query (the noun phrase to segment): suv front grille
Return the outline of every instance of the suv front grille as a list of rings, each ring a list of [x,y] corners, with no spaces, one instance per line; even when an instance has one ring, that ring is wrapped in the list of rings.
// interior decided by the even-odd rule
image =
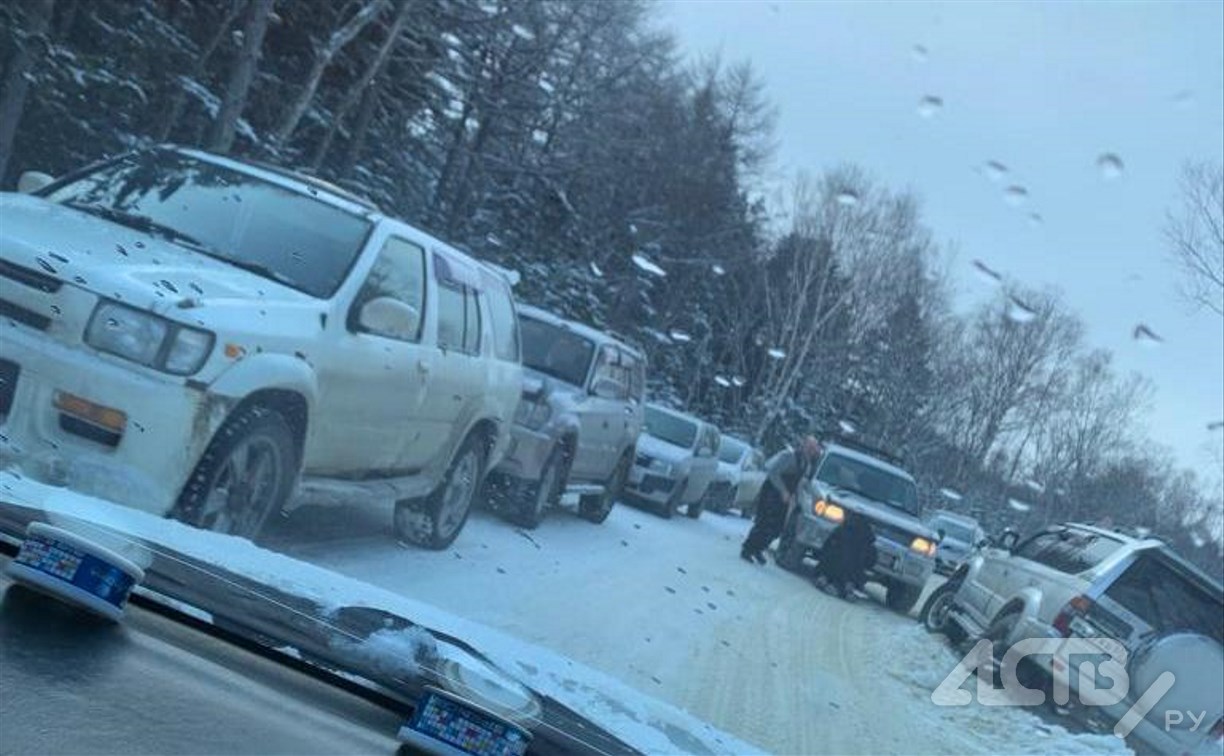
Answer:
[[[0,275],[26,286],[47,293],[56,293],[64,283],[56,277],[6,261],[0,259]]]
[[[0,318],[7,318],[40,331],[45,331],[51,323],[50,317],[5,300],[0,299]]]

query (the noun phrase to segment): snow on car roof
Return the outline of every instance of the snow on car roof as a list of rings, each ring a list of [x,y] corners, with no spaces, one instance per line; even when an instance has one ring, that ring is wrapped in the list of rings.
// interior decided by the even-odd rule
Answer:
[[[877,468],[903,478],[911,482],[916,480],[909,473],[902,469],[868,454],[834,443],[830,443],[825,446],[827,453],[834,453]]]
[[[584,337],[598,344],[614,344],[624,349],[640,359],[645,358],[639,350],[616,337],[606,332],[576,321],[569,320],[553,313],[534,306],[519,303],[517,308],[519,313],[554,326],[565,329]]]

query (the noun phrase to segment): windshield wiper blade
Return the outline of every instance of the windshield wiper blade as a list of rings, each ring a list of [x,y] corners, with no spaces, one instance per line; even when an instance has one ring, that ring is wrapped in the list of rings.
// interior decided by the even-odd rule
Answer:
[[[96,204],[68,200],[65,205],[103,218],[136,230],[161,236],[170,240],[182,243],[202,251],[212,251],[205,243],[191,235],[170,226],[158,222],[146,216]]]

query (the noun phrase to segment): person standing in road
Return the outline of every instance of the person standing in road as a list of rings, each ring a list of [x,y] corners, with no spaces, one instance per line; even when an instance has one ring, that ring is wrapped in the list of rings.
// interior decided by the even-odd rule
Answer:
[[[742,546],[740,557],[746,561],[766,564],[764,550],[780,535],[791,507],[794,503],[801,484],[813,471],[823,451],[823,447],[815,437],[808,435],[802,441],[798,450],[787,448],[774,455],[766,464],[767,479],[758,496],[754,524]]]

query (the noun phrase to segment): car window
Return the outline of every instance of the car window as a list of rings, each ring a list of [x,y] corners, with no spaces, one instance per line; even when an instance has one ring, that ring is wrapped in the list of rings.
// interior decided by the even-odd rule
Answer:
[[[1059,530],[1039,534],[1020,546],[1015,553],[1019,556],[1042,564],[1065,573],[1078,574],[1094,567],[1114,552],[1122,545],[1120,541],[1106,536],[1081,531]]]
[[[469,354],[479,354],[481,346],[482,324],[481,311],[479,300],[483,296],[474,289],[465,288],[463,293],[465,302],[465,318],[462,350]]]
[[[519,319],[523,350],[522,360],[525,366],[578,387],[585,385],[596,345],[590,340],[559,326],[522,314]]]
[[[506,284],[497,276],[487,271],[482,273],[485,300],[488,306],[492,331],[494,353],[497,358],[506,361],[517,362],[520,358],[519,332],[518,319]]]
[[[413,307],[419,316],[416,333],[403,340],[419,341],[423,318],[425,298],[425,252],[420,246],[392,236],[384,244],[372,268],[355,299],[349,314],[349,330],[359,330],[357,321],[361,306],[378,297],[389,297]]]
[[[49,200],[79,207],[84,212],[123,214],[135,224],[151,223],[179,234],[177,240],[218,257],[316,297],[328,297],[339,287],[358,255],[372,226],[370,221],[348,211],[242,171],[167,150],[158,150],[130,154],[60,185],[46,195]]]
[[[641,359],[630,353],[621,350],[621,360],[624,367],[628,382],[628,398],[636,402],[642,401],[645,379],[644,363]]]
[[[836,453],[826,453],[816,475],[817,480],[834,487],[846,489],[880,502],[888,504],[914,515],[918,514],[917,490],[913,482],[885,470]]]
[[[692,449],[697,441],[699,430],[698,424],[690,419],[667,412],[655,407],[647,406],[645,410],[645,429],[647,433],[667,442],[686,449]]]
[[[622,399],[628,398],[631,378],[627,369],[621,363],[619,350],[610,346],[605,346],[599,350],[595,366],[591,385],[595,386],[600,380],[608,380],[616,384],[617,390],[613,398]]]
[[[1219,598],[1188,577],[1185,572],[1170,565],[1161,555],[1144,553],[1132,563],[1104,593],[1140,618],[1159,634],[1181,631],[1194,632],[1214,639],[1219,643],[1224,643],[1224,606]]]
[[[462,348],[464,339],[464,323],[466,315],[466,307],[463,289],[447,285],[438,285],[437,290],[437,304],[438,316],[437,343],[440,348],[456,350]]]
[[[739,441],[729,436],[725,435],[721,437],[718,453],[720,461],[730,464],[738,463],[744,455],[747,449],[746,445]]]

